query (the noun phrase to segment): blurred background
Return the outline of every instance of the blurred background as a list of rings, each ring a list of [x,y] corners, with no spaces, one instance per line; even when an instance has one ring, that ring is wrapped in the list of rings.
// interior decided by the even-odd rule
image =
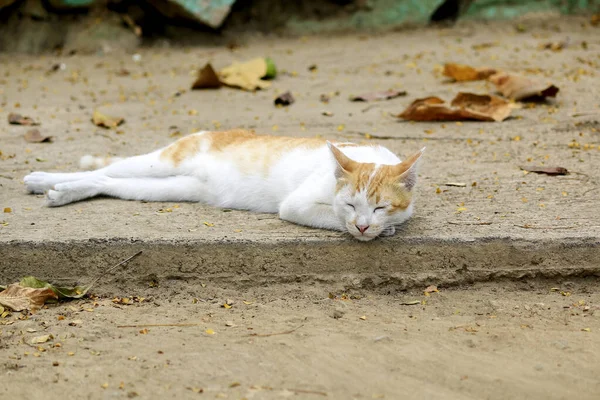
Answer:
[[[335,0],[312,0],[294,1],[270,0],[0,0],[0,51],[35,54],[50,51],[63,50],[88,53],[105,52],[109,49],[132,50],[141,45],[211,45],[224,45],[243,34],[273,34],[294,36],[319,33],[374,32],[436,24],[451,24],[457,21],[478,20],[507,20],[530,16],[554,18],[560,15],[590,14],[600,10],[600,0]]]

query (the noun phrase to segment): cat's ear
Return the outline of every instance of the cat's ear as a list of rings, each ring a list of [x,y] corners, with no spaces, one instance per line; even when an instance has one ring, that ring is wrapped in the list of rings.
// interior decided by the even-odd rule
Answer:
[[[358,165],[358,163],[348,157],[338,148],[333,144],[327,140],[327,145],[337,163],[337,166],[335,174],[337,178],[341,178],[345,173],[350,173],[356,169]]]
[[[416,184],[417,180],[417,172],[419,161],[425,150],[425,147],[416,153],[410,156],[400,163],[394,166],[394,172],[398,177],[398,181],[408,190],[412,190]]]

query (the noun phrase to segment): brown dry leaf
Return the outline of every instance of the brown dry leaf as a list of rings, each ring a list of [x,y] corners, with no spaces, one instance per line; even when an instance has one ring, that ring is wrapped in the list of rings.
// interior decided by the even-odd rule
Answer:
[[[496,85],[499,92],[506,97],[515,100],[520,100],[538,97],[555,97],[559,90],[559,88],[554,85],[532,80],[526,77],[519,75],[501,72],[489,77],[489,81]]]
[[[480,95],[469,93],[459,93],[452,101],[451,108],[445,105],[443,100],[437,97],[431,97],[414,100],[398,117],[408,120],[417,121],[458,121],[469,120],[492,121],[502,121],[508,117],[512,111],[512,107],[509,102],[496,96],[486,95]]]
[[[521,166],[520,169],[524,170],[524,171],[543,174],[552,175],[566,175],[568,174],[568,170],[566,168],[562,167],[545,167]]]
[[[291,93],[291,92],[288,91],[280,95],[274,100],[274,104],[277,105],[287,106],[293,104],[295,101],[295,99]]]
[[[23,287],[18,284],[10,284],[4,291],[0,292],[0,305],[7,307],[15,311],[29,310],[35,312],[44,305],[47,300],[52,299],[58,299],[58,296],[49,288],[31,288]]]
[[[467,65],[462,64],[450,63],[445,63],[444,68],[443,75],[451,78],[457,81],[470,81],[483,80],[493,75],[498,71],[494,69],[486,67],[475,68]]]
[[[567,47],[570,43],[570,39],[568,37],[564,40],[560,41],[543,43],[538,46],[542,50],[551,50],[556,52],[561,50]]]
[[[231,66],[222,69],[219,73],[219,77],[222,83],[228,86],[240,88],[249,91],[254,91],[258,89],[264,89],[269,87],[271,83],[260,79],[267,75],[267,63],[264,58],[257,58],[243,63],[234,62]]]
[[[351,97],[349,101],[358,101],[367,102],[374,101],[387,100],[402,96],[406,96],[408,92],[404,91],[392,90],[387,90],[387,91],[367,93],[360,95]]]
[[[222,84],[218,76],[209,62],[198,72],[198,77],[192,86],[192,90],[199,89],[212,89],[221,88]]]
[[[29,126],[36,125],[40,125],[39,123],[34,121],[32,118],[15,113],[10,113],[8,116],[8,120],[9,124],[16,125],[25,125]]]
[[[96,110],[93,114],[92,118],[92,122],[97,126],[109,129],[113,129],[125,122],[124,118],[118,117],[112,117],[104,114]]]
[[[27,131],[25,135],[24,136],[25,140],[30,143],[35,143],[52,142],[53,138],[52,136],[43,136],[38,129],[34,129]]]

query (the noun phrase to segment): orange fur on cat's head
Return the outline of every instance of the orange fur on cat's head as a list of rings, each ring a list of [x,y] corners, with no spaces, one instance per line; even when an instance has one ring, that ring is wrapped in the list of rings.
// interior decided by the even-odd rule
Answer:
[[[371,231],[371,236],[367,236],[364,232],[355,236],[362,240],[369,240],[383,231],[406,220],[412,212],[413,189],[416,183],[417,173],[416,165],[423,153],[424,148],[396,165],[387,165],[368,163],[358,163],[347,156],[337,147],[329,142],[329,147],[338,165],[336,173],[337,180],[336,193],[336,206],[338,213],[346,215],[346,225],[351,233],[360,227],[368,226]]]

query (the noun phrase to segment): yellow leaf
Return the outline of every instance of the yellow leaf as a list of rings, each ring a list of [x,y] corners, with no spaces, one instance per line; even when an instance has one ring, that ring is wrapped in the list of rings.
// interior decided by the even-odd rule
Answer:
[[[10,213],[12,212],[12,208],[8,207],[5,207],[3,211],[5,212],[3,213]]]
[[[215,226],[214,223],[204,222],[203,223],[204,225],[208,227],[213,227]]]
[[[205,333],[209,335],[214,335],[215,333],[215,331],[211,329],[207,329],[206,328]]]
[[[232,307],[232,306],[226,303],[224,303],[223,306],[225,309],[231,309]]]
[[[254,91],[258,89],[264,89],[270,87],[270,82],[261,79],[267,74],[267,64],[264,58],[258,58],[242,63],[235,62],[231,65],[219,71],[219,77],[221,82],[227,86],[236,87],[249,91]]]
[[[359,317],[359,319],[364,320],[368,319],[367,318],[367,317],[363,315],[364,316]]]
[[[591,328],[583,328],[580,330],[587,332],[591,332]]]
[[[92,118],[92,122],[96,125],[104,128],[113,129],[120,125],[125,121],[124,118],[118,117],[113,117],[103,114],[96,110],[93,114]]]

